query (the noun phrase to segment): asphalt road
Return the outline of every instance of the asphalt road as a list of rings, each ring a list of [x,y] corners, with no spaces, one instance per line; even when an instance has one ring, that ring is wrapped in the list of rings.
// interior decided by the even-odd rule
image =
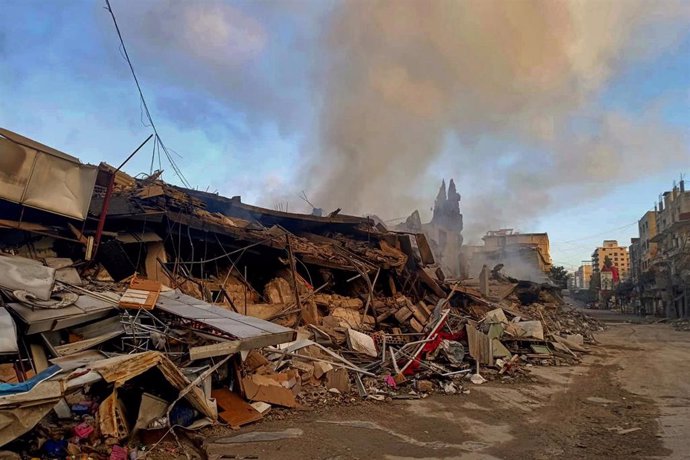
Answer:
[[[676,331],[666,324],[626,324],[623,318],[613,317],[609,329],[596,335],[601,344],[584,357],[581,365],[565,367],[531,367],[535,382],[511,383],[492,382],[479,386],[466,383],[469,395],[435,396],[426,399],[375,403],[360,403],[321,410],[294,411],[281,420],[264,421],[241,430],[239,434],[251,432],[281,432],[289,428],[295,437],[280,440],[216,446],[210,451],[235,458],[286,459],[337,459],[364,458],[406,459],[410,458],[477,459],[545,459],[562,458],[605,459],[653,458],[690,459],[690,333]],[[204,440],[208,443],[214,435],[232,436],[239,433],[206,433]]]

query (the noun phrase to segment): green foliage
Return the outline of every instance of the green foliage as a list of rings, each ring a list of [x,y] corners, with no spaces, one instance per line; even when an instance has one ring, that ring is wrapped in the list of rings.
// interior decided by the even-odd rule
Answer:
[[[595,272],[591,275],[590,282],[590,290],[592,291],[596,291],[600,289],[601,287],[601,276],[599,272]]]
[[[568,273],[566,269],[562,266],[552,266],[550,270],[549,276],[553,282],[563,288],[567,288],[567,281],[572,275]]]

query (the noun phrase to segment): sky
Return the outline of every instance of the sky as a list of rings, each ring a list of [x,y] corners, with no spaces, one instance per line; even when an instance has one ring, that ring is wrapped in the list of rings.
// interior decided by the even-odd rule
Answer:
[[[241,197],[244,202],[299,212],[310,212],[301,192],[317,207],[359,215],[374,214],[393,224],[417,209],[427,220],[441,180],[454,178],[462,198],[466,242],[475,242],[489,229],[512,228],[524,232],[549,232],[554,263],[574,270],[606,238],[628,245],[637,232],[636,221],[689,169],[690,75],[690,3],[681,1],[606,0],[501,2],[492,0],[375,1],[295,0],[272,1],[114,0],[110,1],[157,130],[187,182],[195,188]],[[151,132],[104,0],[0,0],[0,125],[80,158],[83,162],[120,164]],[[162,168],[167,182],[182,183],[166,158],[148,145],[123,169],[134,176]]]

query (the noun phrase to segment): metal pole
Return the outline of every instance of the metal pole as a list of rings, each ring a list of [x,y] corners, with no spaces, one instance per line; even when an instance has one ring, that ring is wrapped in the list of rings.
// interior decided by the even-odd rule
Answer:
[[[151,133],[148,138],[139,145],[120,165],[115,171],[111,173],[104,198],[94,241],[92,259],[94,258],[99,247],[109,206],[110,200],[113,192],[116,174],[153,136]]]

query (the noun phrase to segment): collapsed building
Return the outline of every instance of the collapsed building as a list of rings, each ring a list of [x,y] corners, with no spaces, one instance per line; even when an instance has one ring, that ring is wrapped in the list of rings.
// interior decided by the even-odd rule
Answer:
[[[451,179],[447,188],[444,180],[443,180],[435,200],[430,222],[422,224],[419,211],[415,211],[402,223],[395,227],[396,231],[423,233],[429,242],[435,260],[448,276],[458,278],[462,272],[461,248],[463,243],[462,231],[463,227],[463,216],[460,211],[459,205],[461,197],[457,190],[453,179]]]
[[[461,251],[463,263],[462,272],[468,277],[476,276],[481,270],[483,266],[493,267],[500,264],[505,272],[516,278],[538,282],[547,282],[552,265],[549,246],[549,238],[547,233],[524,233],[516,232],[512,229],[502,229],[494,231],[490,231],[482,238],[484,246],[463,246]]]
[[[445,268],[458,265],[462,223],[455,184],[438,196],[432,223],[394,232],[372,219],[335,213],[324,216],[290,213],[251,206],[241,200],[174,186],[161,180],[161,171],[137,179],[105,163],[95,166],[4,129],[0,141],[0,309],[2,333],[0,367],[0,445],[25,455],[57,457],[84,454],[97,458],[123,458],[139,445],[156,446],[178,427],[197,431],[221,421],[232,429],[260,420],[271,407],[293,408],[329,397],[337,399],[355,393],[364,399],[382,400],[399,394],[460,391],[463,386],[493,378],[514,379],[526,372],[523,363],[552,364],[577,361],[594,341],[592,332],[600,327],[595,321],[565,307],[555,287],[504,276],[497,267],[479,283],[450,281]],[[212,449],[212,438],[196,449]]]

